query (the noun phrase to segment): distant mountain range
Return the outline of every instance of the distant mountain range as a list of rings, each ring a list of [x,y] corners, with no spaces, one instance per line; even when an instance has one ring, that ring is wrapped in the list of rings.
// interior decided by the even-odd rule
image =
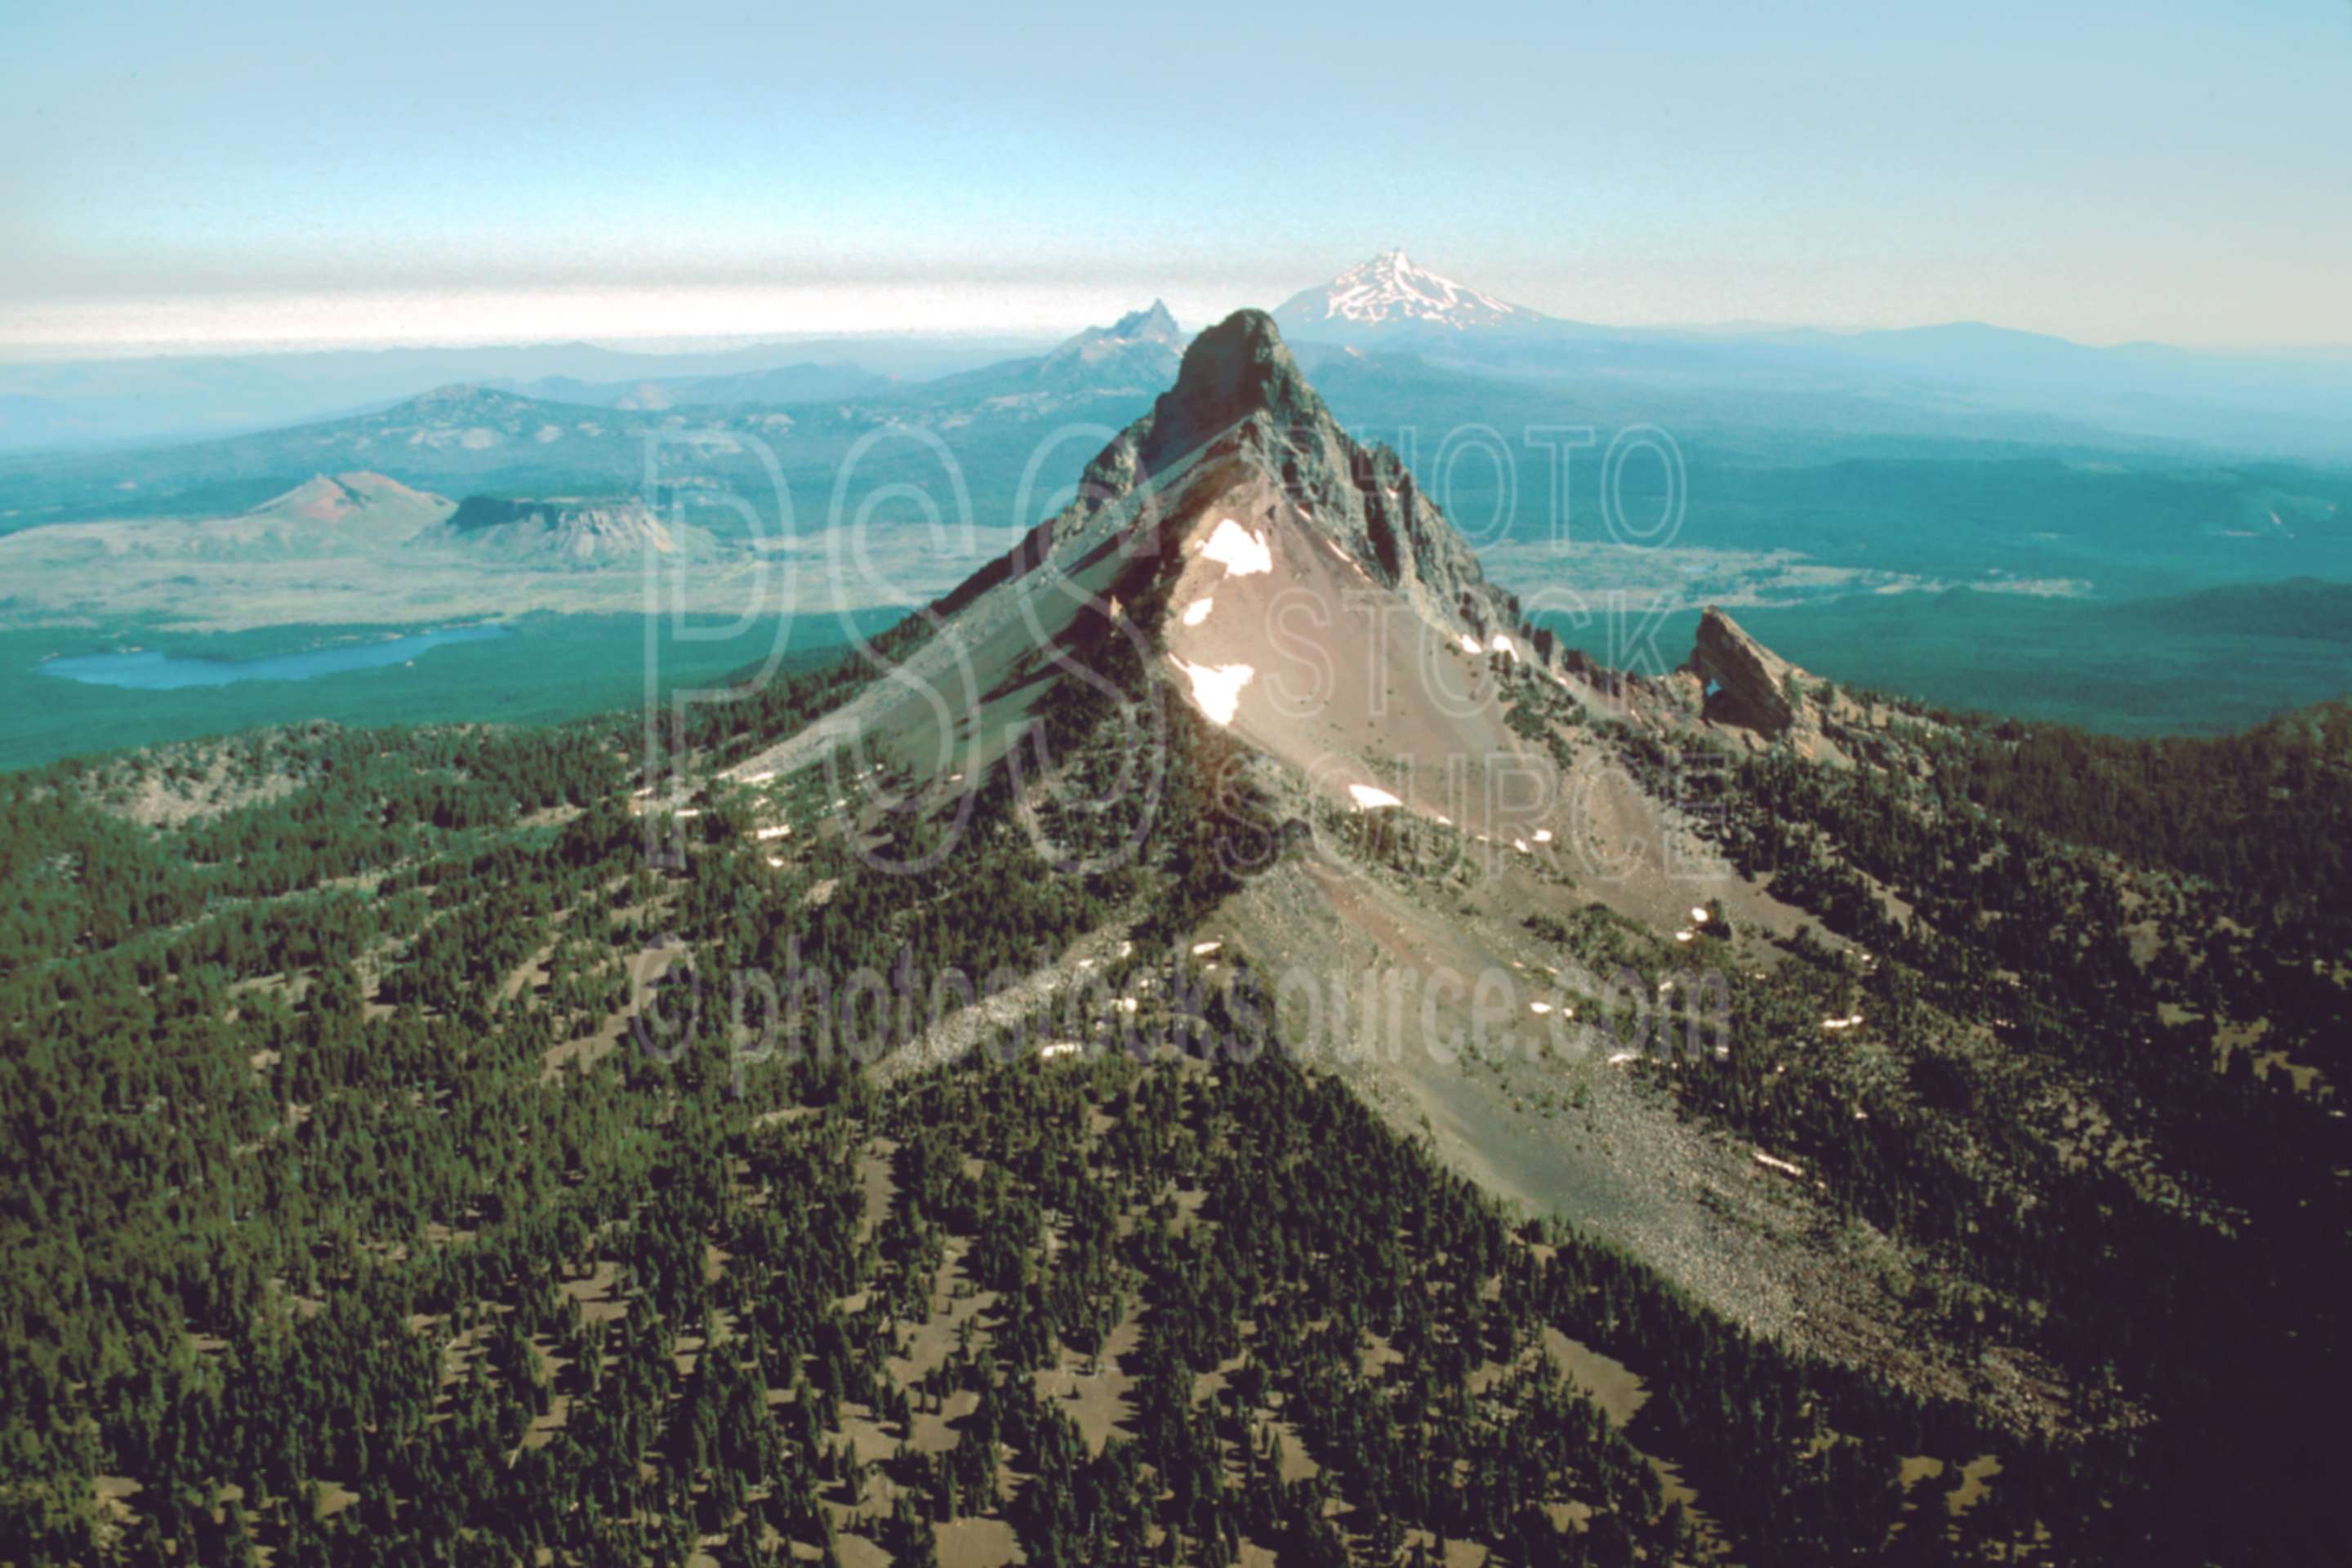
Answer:
[[[403,348],[216,355],[202,354],[0,364],[0,450],[196,439],[370,411],[446,384],[470,384],[527,389],[577,403],[587,387],[634,388],[649,383],[717,386],[735,377],[751,396],[757,376],[776,374],[778,401],[808,395],[817,377],[850,374],[864,382],[929,379],[1037,351],[1035,340],[1005,337],[930,338],[888,335],[754,344],[739,348],[668,353],[614,349],[584,342],[457,348]],[[833,395],[838,385],[824,385],[814,395]]]
[[[1150,395],[1171,380],[1188,339],[1164,304],[1157,300],[1149,308],[1125,315],[1110,326],[1087,329],[1061,342],[1045,354],[945,377],[929,384],[929,392],[946,398],[976,395],[1018,396],[1034,393],[1117,392]]]
[[[2144,342],[2101,348],[1974,322],[1853,332],[1782,327],[1647,328],[1598,324],[1548,313],[1431,269],[1393,248],[1289,297],[1271,315],[1307,363],[1337,348],[1417,359],[1429,368],[1591,386],[1601,378],[1717,402],[1823,395],[1916,410],[1914,426],[1934,428],[1934,416],[2029,415],[2222,450],[2352,461],[2352,356],[2214,354]],[[649,413],[678,408],[888,403],[932,415],[1012,398],[1040,413],[1107,392],[1145,396],[1168,382],[1186,338],[1164,305],[1160,303],[1052,346],[1025,341],[872,336],[683,353],[637,353],[586,343],[156,358],[0,365],[0,450],[28,451],[202,438],[372,412],[448,384],[480,385],[566,405]]]
[[[1648,328],[1601,325],[1547,314],[1418,266],[1394,248],[1289,298],[1273,317],[1294,342],[1416,354],[1437,365],[1545,378],[1633,377],[1678,388],[1841,390],[1921,404],[1940,399],[1957,407],[2038,412],[2123,433],[2224,448],[2352,459],[2352,356],[2220,354],[2146,342],[2103,347],[1977,322],[1843,332],[1806,327]]]
[[[487,384],[550,401],[634,410],[656,411],[671,408],[742,404],[792,404],[857,396],[886,390],[898,383],[856,364],[807,363],[717,375],[593,383],[566,376],[548,376],[527,382],[501,381]]]
[[[1003,360],[922,380],[881,375],[851,363],[807,363],[723,374],[597,383],[564,377],[489,384],[500,389],[556,402],[637,412],[657,412],[675,408],[784,405],[858,401],[933,407],[986,400],[1122,392],[1146,396],[1171,378],[1187,338],[1163,303],[1158,301],[1106,327],[1087,328],[1041,354]]]

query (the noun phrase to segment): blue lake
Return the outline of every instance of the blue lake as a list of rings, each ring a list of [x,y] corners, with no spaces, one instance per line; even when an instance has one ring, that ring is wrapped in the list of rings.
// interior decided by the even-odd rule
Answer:
[[[251,680],[305,680],[315,677],[404,664],[443,644],[485,641],[511,634],[501,625],[478,625],[429,630],[373,642],[338,644],[298,652],[244,660],[173,657],[156,650],[57,658],[39,665],[43,674],[86,683],[144,690],[163,690],[219,686]]]

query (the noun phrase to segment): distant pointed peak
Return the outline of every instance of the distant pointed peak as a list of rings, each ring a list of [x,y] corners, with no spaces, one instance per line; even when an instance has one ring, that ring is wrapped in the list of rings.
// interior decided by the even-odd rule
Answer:
[[[248,515],[299,518],[310,521],[336,521],[383,500],[426,500],[433,499],[372,471],[359,470],[332,475],[320,472],[286,491],[251,509]]]
[[[1108,331],[1108,335],[1118,338],[1154,341],[1181,342],[1181,331],[1175,319],[1162,300],[1155,299],[1148,308],[1131,312],[1120,318]]]
[[[1185,337],[1162,301],[1155,300],[1150,307],[1124,314],[1109,326],[1089,327],[1065,341],[1045,356],[1048,365],[1071,362],[1090,363],[1138,346],[1153,346],[1173,353],[1181,349]]]
[[[347,504],[348,497],[345,488],[321,471],[286,490],[249,509],[252,515],[279,512],[312,514],[329,508]]]
[[[1402,247],[1391,247],[1343,271],[1335,281],[1372,278],[1396,279],[1435,276],[1413,264],[1407,251]]]

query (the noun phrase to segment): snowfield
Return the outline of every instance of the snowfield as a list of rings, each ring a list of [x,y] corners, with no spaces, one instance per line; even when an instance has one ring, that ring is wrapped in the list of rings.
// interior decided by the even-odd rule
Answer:
[[[1202,559],[1224,564],[1230,576],[1242,576],[1265,574],[1272,572],[1271,550],[1264,531],[1252,532],[1231,518],[1222,519],[1200,552]]]
[[[1191,685],[1192,699],[1205,715],[1221,727],[1229,726],[1236,713],[1241,691],[1255,675],[1250,665],[1199,666],[1171,654],[1171,661],[1183,672]]]

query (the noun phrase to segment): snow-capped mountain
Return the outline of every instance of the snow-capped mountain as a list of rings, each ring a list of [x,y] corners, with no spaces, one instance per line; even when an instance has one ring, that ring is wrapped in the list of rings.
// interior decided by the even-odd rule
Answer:
[[[1458,331],[1537,325],[1549,318],[1414,265],[1402,249],[1392,249],[1345,271],[1327,284],[1297,293],[1273,312],[1285,333],[1306,338],[1328,338],[1396,328],[1448,329]]]

